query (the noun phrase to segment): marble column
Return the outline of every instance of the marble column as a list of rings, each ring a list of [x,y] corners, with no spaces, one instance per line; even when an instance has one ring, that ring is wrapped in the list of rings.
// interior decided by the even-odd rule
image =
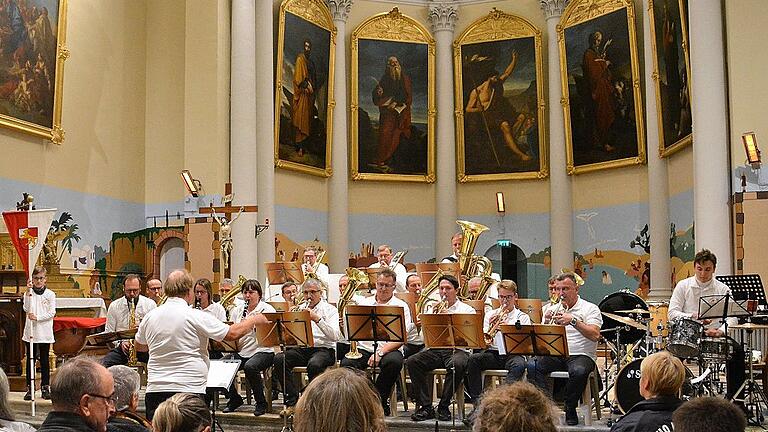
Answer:
[[[647,136],[648,181],[649,229],[651,253],[650,261],[651,265],[650,298],[654,300],[668,300],[672,294],[671,277],[670,246],[669,239],[670,233],[669,202],[667,160],[659,156],[659,144],[660,138],[657,112],[656,83],[659,78],[658,72],[654,68],[650,14],[649,7],[651,0],[645,0],[643,4],[644,33],[645,83],[646,117]]]
[[[458,7],[454,2],[442,1],[429,2],[429,19],[436,42],[436,102],[437,106],[436,135],[435,234],[435,256],[439,259],[452,253],[450,242],[451,237],[458,229],[455,222],[458,218],[457,203],[456,155],[453,71],[453,45],[455,24],[458,18]]]
[[[550,213],[551,269],[553,274],[558,274],[561,268],[573,268],[573,219],[571,181],[566,171],[567,160],[565,144],[564,123],[564,115],[561,103],[562,99],[559,52],[556,27],[567,4],[567,0],[541,0],[540,5],[544,14],[546,22],[548,82],[548,101],[547,108],[549,117],[550,191]]]
[[[264,1],[255,1],[255,7],[256,11],[255,24],[258,34],[255,46],[255,84],[256,99],[252,102],[256,108],[257,125],[269,125],[269,127],[256,127],[256,140],[249,144],[257,149],[258,155],[256,174],[256,181],[258,201],[258,224],[264,224],[266,220],[270,220],[270,227],[258,235],[258,258],[255,262],[257,266],[258,280],[266,281],[266,272],[265,263],[275,261],[275,237],[276,233],[275,214],[275,178],[274,155],[274,107],[272,103],[274,99],[273,51],[274,47],[274,33],[273,29],[274,13],[272,2]],[[253,237],[255,228],[251,224],[249,236]],[[254,265],[253,260],[250,265]]]
[[[347,116],[348,110],[347,97],[348,93],[347,52],[347,40],[346,23],[353,1],[349,0],[326,0],[336,28],[336,38],[334,89],[335,104],[333,116],[332,159],[332,175],[329,180],[328,221],[328,250],[329,258],[328,263],[332,272],[341,274],[348,265],[349,242],[348,219],[348,141]]]
[[[256,146],[257,128],[255,67],[256,63],[256,32],[255,21],[256,11],[254,2],[247,0],[233,0],[231,14],[231,97],[230,120],[230,180],[234,194],[233,205],[256,205],[257,195],[257,186],[253,175],[258,159]],[[234,278],[241,274],[247,277],[256,277],[257,271],[254,265],[257,261],[257,242],[253,232],[257,217],[257,213],[243,213],[232,225],[233,252],[230,260],[231,274]]]
[[[729,141],[727,117],[728,100],[726,91],[725,58],[722,2],[718,0],[698,0],[689,3],[690,35],[691,90],[693,133],[694,197],[694,217],[696,250],[707,248],[718,257],[717,274],[731,274],[733,267],[729,202],[730,194],[730,178]]]

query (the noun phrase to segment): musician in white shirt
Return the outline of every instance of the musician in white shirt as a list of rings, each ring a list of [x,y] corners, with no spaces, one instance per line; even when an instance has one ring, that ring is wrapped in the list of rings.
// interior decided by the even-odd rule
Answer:
[[[341,337],[338,313],[337,309],[322,298],[323,284],[318,279],[309,278],[302,285],[305,301],[302,305],[303,309],[309,310],[314,343],[314,347],[296,348],[289,348],[283,353],[279,353],[275,356],[273,372],[279,382],[284,383],[285,404],[286,408],[282,415],[290,415],[298,399],[298,390],[293,379],[284,379],[283,370],[289,375],[294,367],[306,366],[309,382],[323,372],[326,368],[335,364],[335,344]]]
[[[360,341],[358,345],[358,352],[363,356],[358,359],[345,358],[341,360],[341,366],[364,370],[368,367],[379,367],[380,371],[377,375],[375,386],[378,392],[386,415],[390,413],[389,396],[400,374],[403,364],[403,354],[401,349],[403,342],[380,342],[374,353],[373,341]],[[393,295],[396,282],[396,273],[389,269],[384,269],[378,276],[376,284],[376,295],[363,299],[357,304],[368,306],[396,306],[403,309],[404,326],[406,333],[414,327],[409,308],[407,303]]]
[[[238,340],[239,352],[235,354],[235,358],[241,361],[240,368],[244,370],[254,398],[254,416],[261,416],[267,412],[267,402],[265,398],[261,372],[272,366],[275,354],[273,347],[264,347],[260,345],[254,332],[249,332]],[[248,316],[268,312],[275,312],[274,308],[262,300],[263,291],[260,283],[254,279],[249,279],[242,285],[241,291],[245,299],[243,304],[234,308],[232,318],[236,324]],[[223,412],[233,412],[243,404],[243,399],[237,392],[234,383],[229,390],[229,400]]]
[[[322,281],[327,285],[329,282],[329,269],[327,265],[323,263],[318,263],[317,260],[318,250],[314,247],[309,247],[304,251],[302,269],[305,275],[309,273],[313,273]]]
[[[501,303],[500,307],[485,314],[483,330],[485,334],[491,333],[491,328],[496,327],[493,333],[493,339],[487,349],[470,355],[467,367],[467,389],[470,396],[473,400],[473,404],[477,407],[483,387],[481,375],[482,371],[490,369],[507,369],[506,383],[510,384],[523,378],[526,367],[526,359],[521,355],[507,354],[505,347],[503,336],[498,326],[502,324],[511,324],[530,325],[531,321],[528,315],[516,308],[516,303],[518,298],[516,282],[509,280],[502,280],[499,284],[499,299]],[[503,321],[499,322],[500,317]]]
[[[732,293],[729,287],[714,278],[717,260],[716,255],[707,249],[703,249],[694,256],[694,267],[695,275],[680,281],[674,289],[670,300],[668,314],[669,320],[689,319],[701,322],[704,327],[704,336],[711,338],[726,338],[726,326],[721,320],[699,319],[699,304],[701,296],[723,295]],[[728,342],[731,347],[731,355],[726,364],[726,378],[727,382],[726,399],[732,398],[745,379],[745,359],[744,348],[732,338],[727,338]],[[737,318],[726,318],[728,326],[738,324]]]
[[[383,244],[378,247],[377,252],[378,262],[375,263],[369,266],[369,268],[380,268],[385,267],[390,268],[397,274],[397,284],[395,288],[397,292],[405,292],[405,281],[407,277],[407,271],[402,263],[398,263],[393,267],[391,263],[393,256],[391,247],[385,244]]]
[[[195,307],[211,315],[220,321],[225,322],[227,321],[227,316],[226,311],[221,304],[212,301],[212,284],[207,278],[201,278],[196,281],[194,286],[195,298]]]
[[[237,307],[242,307],[245,303],[242,292],[241,294],[236,295],[233,301],[226,308],[222,303],[222,307],[225,307],[227,318],[227,322],[232,322],[234,317],[233,309]],[[224,278],[221,282],[219,288],[219,293],[222,298],[230,291],[234,288],[234,281],[229,278]],[[221,304],[220,300],[218,303]]]
[[[130,329],[131,304],[133,304],[135,316],[135,324],[137,328],[143,317],[156,307],[156,303],[151,299],[140,294],[141,290],[141,283],[139,277],[134,274],[127,274],[124,280],[124,296],[112,301],[108,309],[105,327],[105,332],[114,332]],[[126,365],[129,360],[130,340],[117,341],[117,345],[102,358],[101,363],[107,368],[114,365]],[[145,363],[149,360],[146,352],[137,352],[137,360]]]
[[[28,284],[29,289],[23,299],[23,309],[26,314],[26,318],[22,338],[25,343],[28,363],[30,358],[35,358],[39,360],[41,369],[41,391],[43,399],[50,399],[50,368],[48,359],[50,346],[55,342],[53,330],[53,319],[56,314],[56,296],[54,292],[46,287],[47,272],[44,267],[38,266],[33,269],[31,280]],[[35,372],[35,368],[30,368],[27,363],[26,373],[27,392],[24,396],[24,400],[32,400],[31,383],[31,374]],[[30,342],[34,347],[33,351]]]
[[[560,293],[557,289],[556,281],[557,275],[554,275],[549,278],[547,282],[548,286],[548,291],[549,297],[547,301],[543,302],[542,307],[542,317],[547,316],[549,310],[554,308],[556,309],[560,303]]]
[[[195,300],[192,277],[187,270],[181,269],[170,273],[164,284],[164,291],[167,296],[167,301],[148,313],[141,322],[135,339],[137,351],[149,351],[148,378],[145,398],[146,416],[151,419],[158,405],[176,393],[192,393],[205,396],[209,362],[208,353],[208,339],[234,341],[253,331],[254,324],[267,322],[263,315],[255,314],[236,324],[229,326],[209,314],[189,307]]]
[[[458,255],[460,251],[460,248],[464,238],[463,233],[455,233],[451,239],[451,243],[453,254],[449,256],[445,257],[441,260],[441,263],[453,263],[458,262]]]
[[[148,298],[156,303],[156,304],[160,302],[161,298],[164,294],[162,290],[162,283],[158,278],[154,278],[147,281],[146,286],[146,293]]]
[[[428,390],[427,376],[429,371],[439,368],[445,368],[449,371],[444,382],[443,390],[437,410],[437,419],[443,421],[451,420],[449,407],[453,394],[453,389],[460,384],[464,377],[469,354],[465,349],[426,349],[409,357],[406,363],[413,386],[418,409],[411,417],[413,421],[421,421],[435,418],[435,411],[432,406]],[[477,313],[473,307],[462,302],[458,299],[459,281],[451,275],[445,275],[439,278],[439,291],[444,303],[430,309],[444,307],[439,313],[458,314],[472,314]],[[434,313],[430,310],[426,313]]]
[[[415,325],[408,331],[408,336],[406,344],[403,347],[403,351],[404,359],[406,359],[422,350],[424,347],[424,342],[419,327]],[[417,300],[421,292],[422,284],[420,276],[416,274],[409,274],[406,279],[406,287],[407,291],[417,295]]]
[[[573,273],[564,273],[557,276],[556,281],[556,290],[561,293],[562,306],[559,310],[549,309],[544,318],[545,322],[553,321],[556,325],[565,326],[569,357],[565,358],[546,356],[538,356],[528,362],[528,380],[543,390],[548,391],[547,378],[550,373],[556,371],[568,371],[569,377],[565,391],[565,408],[566,422],[569,426],[578,424],[576,409],[579,399],[588,381],[589,374],[596,368],[596,350],[602,324],[602,315],[598,306],[583,299],[579,295],[579,286]]]

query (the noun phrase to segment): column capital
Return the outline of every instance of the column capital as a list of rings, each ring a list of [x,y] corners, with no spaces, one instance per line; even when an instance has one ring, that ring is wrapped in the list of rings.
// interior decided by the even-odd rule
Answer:
[[[429,20],[431,24],[433,32],[444,31],[448,31],[453,32],[458,18],[458,8],[454,1],[438,1],[434,0],[429,3]]]
[[[567,6],[568,0],[540,0],[540,6],[543,12],[546,19],[560,17]]]
[[[330,11],[333,21],[341,21],[346,22],[350,12],[353,0],[326,0],[326,2]]]

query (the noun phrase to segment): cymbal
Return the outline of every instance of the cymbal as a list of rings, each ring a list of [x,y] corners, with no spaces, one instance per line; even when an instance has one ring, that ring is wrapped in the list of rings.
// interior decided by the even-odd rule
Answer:
[[[647,330],[647,326],[641,323],[639,323],[631,319],[632,318],[625,317],[611,313],[606,312],[602,312],[603,315],[614,320],[635,328],[642,330]]]
[[[764,329],[768,329],[768,325],[764,324],[757,324],[749,322],[748,323],[732,325],[728,327],[732,329],[753,330]]]
[[[643,314],[649,314],[650,316],[650,312],[648,310],[636,308],[637,309],[623,310],[618,310],[614,312],[620,313],[624,313]]]

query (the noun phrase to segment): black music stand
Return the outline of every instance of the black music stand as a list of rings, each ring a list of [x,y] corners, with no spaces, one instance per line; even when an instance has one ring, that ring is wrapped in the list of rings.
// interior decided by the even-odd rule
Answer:
[[[348,342],[372,341],[374,356],[377,351],[379,341],[404,343],[407,337],[404,316],[404,308],[397,306],[372,306],[348,305],[345,310],[346,326],[348,330]],[[372,381],[376,382],[376,371],[374,366]]]
[[[464,314],[437,313],[439,314],[420,314],[425,347],[432,349],[451,349],[453,353],[458,348],[486,348],[483,332],[483,315],[475,313]],[[452,417],[453,427],[455,426],[456,411],[454,398],[453,403],[454,409]],[[457,378],[454,371],[452,394],[456,393],[455,384]]]
[[[766,292],[759,274],[749,274],[747,275],[728,275],[716,276],[716,279],[726,285],[731,289],[732,296],[736,301],[749,300],[758,300],[758,309],[764,310],[768,310],[768,302],[766,299]]]
[[[261,324],[256,324],[255,329],[257,339],[262,347],[272,347],[279,346],[281,353],[285,354],[286,347],[314,347],[314,342],[309,311],[305,309],[297,312],[276,312],[262,313],[269,322]],[[283,427],[281,432],[292,432],[292,427],[288,423],[288,416],[283,414]],[[284,396],[285,395],[286,369],[286,362],[284,358],[283,363],[283,378],[282,383]]]
[[[212,432],[216,432],[216,427],[223,432],[224,430],[218,422],[216,418],[216,412],[218,409],[218,392],[227,392],[233,382],[234,378],[238,372],[241,361],[236,359],[227,359],[225,360],[211,360],[209,366],[206,387],[206,393],[212,390],[212,397],[213,401],[211,410]]]

